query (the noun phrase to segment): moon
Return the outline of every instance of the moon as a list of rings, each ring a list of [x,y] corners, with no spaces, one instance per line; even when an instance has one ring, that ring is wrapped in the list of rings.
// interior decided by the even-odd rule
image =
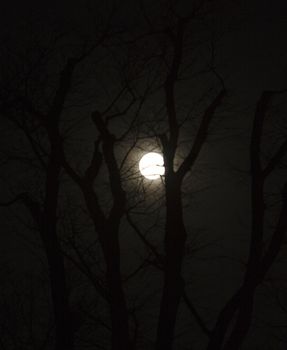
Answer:
[[[139,163],[139,169],[142,175],[146,178],[150,180],[155,180],[160,178],[165,173],[164,162],[162,155],[158,153],[152,152],[145,154],[141,159]]]

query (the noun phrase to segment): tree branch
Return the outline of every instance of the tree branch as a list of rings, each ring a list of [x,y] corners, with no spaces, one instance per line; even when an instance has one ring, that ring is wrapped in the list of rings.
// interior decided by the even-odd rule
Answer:
[[[189,153],[178,169],[177,173],[180,179],[183,179],[187,172],[191,169],[197,158],[207,137],[209,125],[213,117],[216,110],[221,104],[226,92],[225,89],[222,89],[211,103],[206,109],[202,118],[198,131],[191,149]]]

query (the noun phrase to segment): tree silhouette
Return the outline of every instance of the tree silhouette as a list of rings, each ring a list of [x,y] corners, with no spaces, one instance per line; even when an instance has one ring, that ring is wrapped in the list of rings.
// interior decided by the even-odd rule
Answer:
[[[265,165],[262,165],[261,153],[264,123],[270,102],[274,95],[283,93],[286,91],[264,91],[257,103],[252,130],[250,146],[251,195],[252,224],[249,255],[244,278],[241,286],[221,311],[211,337],[209,349],[221,349],[228,328],[234,316],[236,320],[231,332],[227,339],[224,349],[238,349],[243,341],[251,325],[255,290],[257,286],[262,283],[268,271],[271,267],[279,253],[282,245],[287,226],[286,215],[286,182],[281,189],[282,205],[277,223],[266,248],[264,250],[264,231],[265,225],[264,220],[266,207],[265,190],[267,178],[278,166],[285,155],[287,150],[285,140]],[[238,309],[237,316],[234,315]]]
[[[6,192],[1,207],[10,207],[16,203],[26,206],[37,228],[46,258],[55,327],[51,342],[42,341],[44,348],[69,349],[91,346],[104,349],[121,350],[147,349],[170,350],[181,346],[176,339],[181,322],[179,317],[187,311],[191,314],[193,322],[199,342],[198,348],[217,349],[240,349],[251,327],[256,290],[264,281],[279,255],[285,239],[287,221],[285,173],[281,168],[287,152],[286,135],[274,138],[280,143],[278,149],[263,155],[268,145],[268,115],[271,103],[277,96],[284,96],[285,90],[263,92],[256,105],[250,139],[251,217],[249,253],[243,278],[238,283],[237,289],[215,317],[201,311],[187,285],[188,277],[184,270],[189,241],[195,230],[190,224],[189,217],[195,214],[185,206],[192,191],[191,181],[214,129],[226,134],[222,110],[228,110],[228,89],[226,69],[218,67],[217,45],[226,28],[217,30],[216,24],[222,13],[234,11],[234,4],[193,1],[188,4],[166,0],[154,6],[141,1],[136,18],[124,17],[114,3],[109,10],[99,7],[94,23],[82,23],[78,31],[64,23],[65,33],[47,31],[25,39],[23,45],[3,40],[0,97],[0,111],[3,125],[7,122],[25,138],[25,149],[8,152],[3,158],[2,167],[10,167],[13,179],[5,178],[15,193]],[[161,152],[164,159],[165,173],[158,181],[150,182],[142,178],[138,168],[139,156],[149,151]],[[273,175],[282,181],[280,202],[268,216],[266,191],[274,185]],[[83,308],[72,298],[80,296],[76,288],[82,277],[88,285],[83,298],[89,307]],[[24,162],[29,170],[27,185],[12,183]],[[147,287],[141,276],[155,277],[157,281]],[[148,316],[142,316],[148,310],[157,323],[147,326]],[[194,338],[183,336],[186,347],[193,347]],[[90,294],[97,295],[97,306],[93,309]],[[276,225],[271,231],[267,226],[267,217]],[[39,188],[33,183],[38,176],[40,180]],[[209,216],[206,211],[202,216],[206,222]],[[92,7],[88,9],[92,16],[96,13]],[[88,235],[82,225],[86,220]],[[191,255],[198,248],[191,246]],[[130,259],[133,249],[138,252]],[[69,207],[67,197],[74,203]]]

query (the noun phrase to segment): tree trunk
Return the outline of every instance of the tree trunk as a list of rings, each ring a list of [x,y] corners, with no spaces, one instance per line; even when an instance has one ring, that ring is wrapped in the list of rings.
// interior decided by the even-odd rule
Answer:
[[[131,350],[131,343],[129,333],[128,311],[125,297],[122,285],[120,266],[120,249],[118,235],[118,228],[112,228],[106,232],[105,231],[106,239],[102,245],[105,257],[107,267],[106,276],[110,299],[110,309],[112,330],[111,349],[114,350]]]
[[[252,318],[254,300],[255,284],[254,286],[246,287],[242,293],[240,300],[240,304],[235,324],[231,333],[223,349],[226,350],[230,349],[235,350],[239,350],[249,330],[251,324]]]
[[[46,195],[45,199],[41,230],[42,239],[48,262],[51,291],[55,321],[55,350],[71,350],[73,347],[73,328],[71,322],[71,318],[68,301],[68,295],[63,257],[57,235],[57,209],[59,185],[59,177],[61,166],[56,151],[52,150],[49,161],[46,182]]]
[[[125,297],[122,285],[121,274],[119,235],[120,218],[108,220],[98,208],[97,199],[91,186],[87,185],[82,187],[86,203],[94,223],[95,230],[99,236],[99,241],[103,252],[106,265],[106,280],[108,289],[112,330],[112,350],[132,350],[132,344],[130,340],[129,329],[128,311]]]
[[[158,325],[156,347],[157,350],[172,350],[177,313],[181,297],[182,297],[184,286],[184,281],[181,274],[182,263],[184,254],[184,250],[186,238],[186,233],[183,221],[181,195],[180,186],[174,181],[166,179],[166,226],[165,243],[166,257],[164,271],[164,283],[160,309],[159,321]]]
[[[222,346],[224,339],[225,335],[232,320],[239,306],[240,296],[241,296],[242,288],[240,288],[232,297],[226,304],[220,313],[215,326],[211,334],[211,335],[207,348],[207,350],[220,350]]]

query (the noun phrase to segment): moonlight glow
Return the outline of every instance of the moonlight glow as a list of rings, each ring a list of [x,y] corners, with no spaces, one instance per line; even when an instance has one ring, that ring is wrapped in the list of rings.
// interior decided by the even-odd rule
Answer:
[[[139,168],[142,175],[146,178],[150,180],[152,180],[159,179],[161,175],[163,175],[165,171],[164,166],[164,161],[162,155],[158,153],[152,152],[144,155],[141,159],[139,163]]]

